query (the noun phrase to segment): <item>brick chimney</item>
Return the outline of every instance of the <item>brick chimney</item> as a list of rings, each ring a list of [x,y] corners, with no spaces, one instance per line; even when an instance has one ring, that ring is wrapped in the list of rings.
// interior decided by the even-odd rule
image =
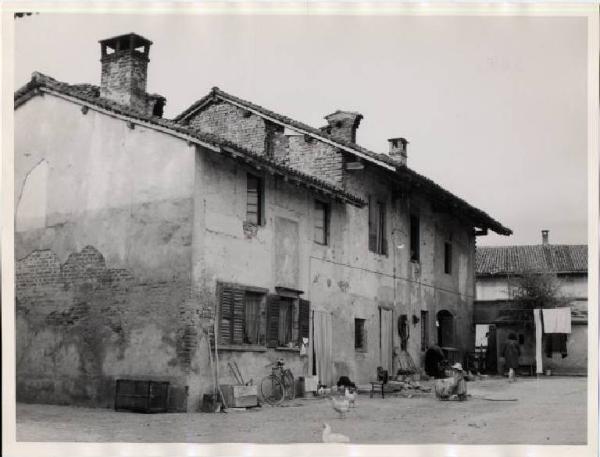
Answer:
[[[542,243],[544,246],[549,244],[549,230],[543,230],[541,231],[542,235]]]
[[[326,116],[325,117],[329,125],[323,128],[326,132],[335,137],[349,142],[356,143],[356,132],[360,123],[363,118],[362,114],[357,112],[341,111],[339,110]]]
[[[153,42],[135,33],[130,33],[98,41],[101,46],[101,62],[102,66],[100,96],[110,100],[130,107],[146,115],[161,116],[166,99],[158,94],[146,94],[147,76],[147,71],[149,59],[149,48]]]
[[[392,138],[388,139],[389,145],[389,157],[393,159],[401,165],[406,166],[407,164],[407,145],[409,142],[405,138],[400,137],[396,138]]]

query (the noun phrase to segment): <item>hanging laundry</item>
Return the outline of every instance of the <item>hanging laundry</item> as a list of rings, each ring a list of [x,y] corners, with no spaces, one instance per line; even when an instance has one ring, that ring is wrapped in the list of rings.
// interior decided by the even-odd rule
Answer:
[[[542,309],[543,317],[544,333],[554,334],[553,333],[571,334],[571,309],[567,307],[560,308]]]
[[[541,317],[541,311],[542,310],[538,309],[533,310],[534,314],[535,329],[536,341],[536,373],[539,374],[543,373],[542,348],[542,337],[543,331]]]

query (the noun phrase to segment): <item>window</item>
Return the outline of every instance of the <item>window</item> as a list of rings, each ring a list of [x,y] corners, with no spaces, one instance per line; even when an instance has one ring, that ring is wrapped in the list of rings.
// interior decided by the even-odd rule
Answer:
[[[326,245],[328,244],[329,228],[329,205],[321,201],[315,200],[315,226],[314,241],[319,244]]]
[[[219,326],[219,342],[222,344],[240,344],[265,345],[265,327],[264,322],[265,294],[246,290],[240,286],[225,284],[220,286]]]
[[[294,298],[284,297],[277,295],[269,295],[267,298],[267,310],[266,325],[267,341],[266,343],[268,347],[278,347],[299,348],[303,338],[308,338],[309,334],[310,303],[306,300]]]
[[[420,313],[421,319],[420,317],[421,329],[421,350],[424,351],[428,348],[429,342],[429,322],[428,311],[423,311],[423,309]]]
[[[418,262],[420,261],[420,224],[419,217],[414,214],[410,216],[410,256],[411,261]]]
[[[447,274],[451,274],[452,266],[452,244],[448,242],[444,243],[444,272]]]
[[[252,174],[247,174],[247,199],[246,222],[256,225],[261,225],[262,221],[263,213],[262,179]]]
[[[386,225],[385,204],[386,203],[369,198],[369,250],[378,254],[387,255]]]
[[[524,345],[525,341],[524,334],[519,334],[518,337],[518,341],[520,345]]]
[[[365,319],[358,319],[358,318],[354,320],[355,322],[355,349],[361,351],[366,351],[366,342],[365,323]]]

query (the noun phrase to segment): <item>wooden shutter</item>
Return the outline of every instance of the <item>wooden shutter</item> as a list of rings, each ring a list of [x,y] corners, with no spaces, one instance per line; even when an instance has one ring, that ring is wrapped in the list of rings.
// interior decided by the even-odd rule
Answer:
[[[378,252],[382,254],[387,255],[388,251],[387,247],[386,228],[386,206],[384,202],[382,202],[377,205],[379,212],[379,220],[380,226],[378,232],[380,239],[381,246]]]
[[[298,324],[299,330],[298,334],[299,340],[299,346],[302,342],[302,338],[309,338],[310,314],[310,302],[306,300],[300,299],[299,302],[299,315]]]
[[[275,295],[267,295],[267,314],[266,343],[267,347],[278,347],[279,320],[279,304],[280,300],[279,296]]]
[[[244,314],[244,291],[231,285],[223,285],[221,288],[221,294],[219,320],[219,342],[223,344],[243,344]]]
[[[233,311],[233,290],[227,286],[222,286],[220,299],[219,320],[219,343],[224,344],[228,344],[232,342],[232,333]]]
[[[233,329],[232,342],[235,344],[244,344],[244,331],[245,309],[244,291],[240,289],[233,289],[232,295],[233,297],[233,323],[232,327]]]
[[[378,226],[378,222],[377,205],[375,199],[369,195],[368,207],[369,215],[368,219],[369,239],[369,250],[373,252],[377,252]]]

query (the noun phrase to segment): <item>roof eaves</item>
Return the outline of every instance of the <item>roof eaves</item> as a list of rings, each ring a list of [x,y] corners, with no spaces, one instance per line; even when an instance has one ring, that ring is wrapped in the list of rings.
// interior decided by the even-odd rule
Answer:
[[[338,187],[257,154],[241,146],[220,137],[193,129],[173,121],[154,116],[145,115],[123,105],[102,98],[90,96],[87,92],[82,93],[77,91],[78,85],[72,86],[37,72],[32,75],[32,80],[14,93],[15,109],[34,96],[46,92],[54,92],[109,112],[164,129],[186,136],[186,140],[197,140],[204,146],[216,151],[223,151],[225,146],[236,151],[253,163],[268,166],[275,172],[279,173],[320,192],[328,194],[334,198],[362,208],[366,204],[362,199],[349,193]]]
[[[501,235],[507,236],[513,234],[512,230],[504,226],[483,211],[472,206],[459,197],[444,189],[431,180],[419,174],[406,166],[401,166],[386,155],[373,152],[354,143],[350,143],[331,136],[323,131],[282,115],[223,91],[217,87],[213,87],[210,93],[196,102],[174,119],[181,121],[202,107],[212,97],[218,97],[226,101],[256,112],[263,117],[267,117],[291,128],[295,128],[305,133],[319,138],[334,144],[348,151],[400,175],[410,175],[435,192],[440,193],[456,203],[476,222],[483,228],[488,228]]]

